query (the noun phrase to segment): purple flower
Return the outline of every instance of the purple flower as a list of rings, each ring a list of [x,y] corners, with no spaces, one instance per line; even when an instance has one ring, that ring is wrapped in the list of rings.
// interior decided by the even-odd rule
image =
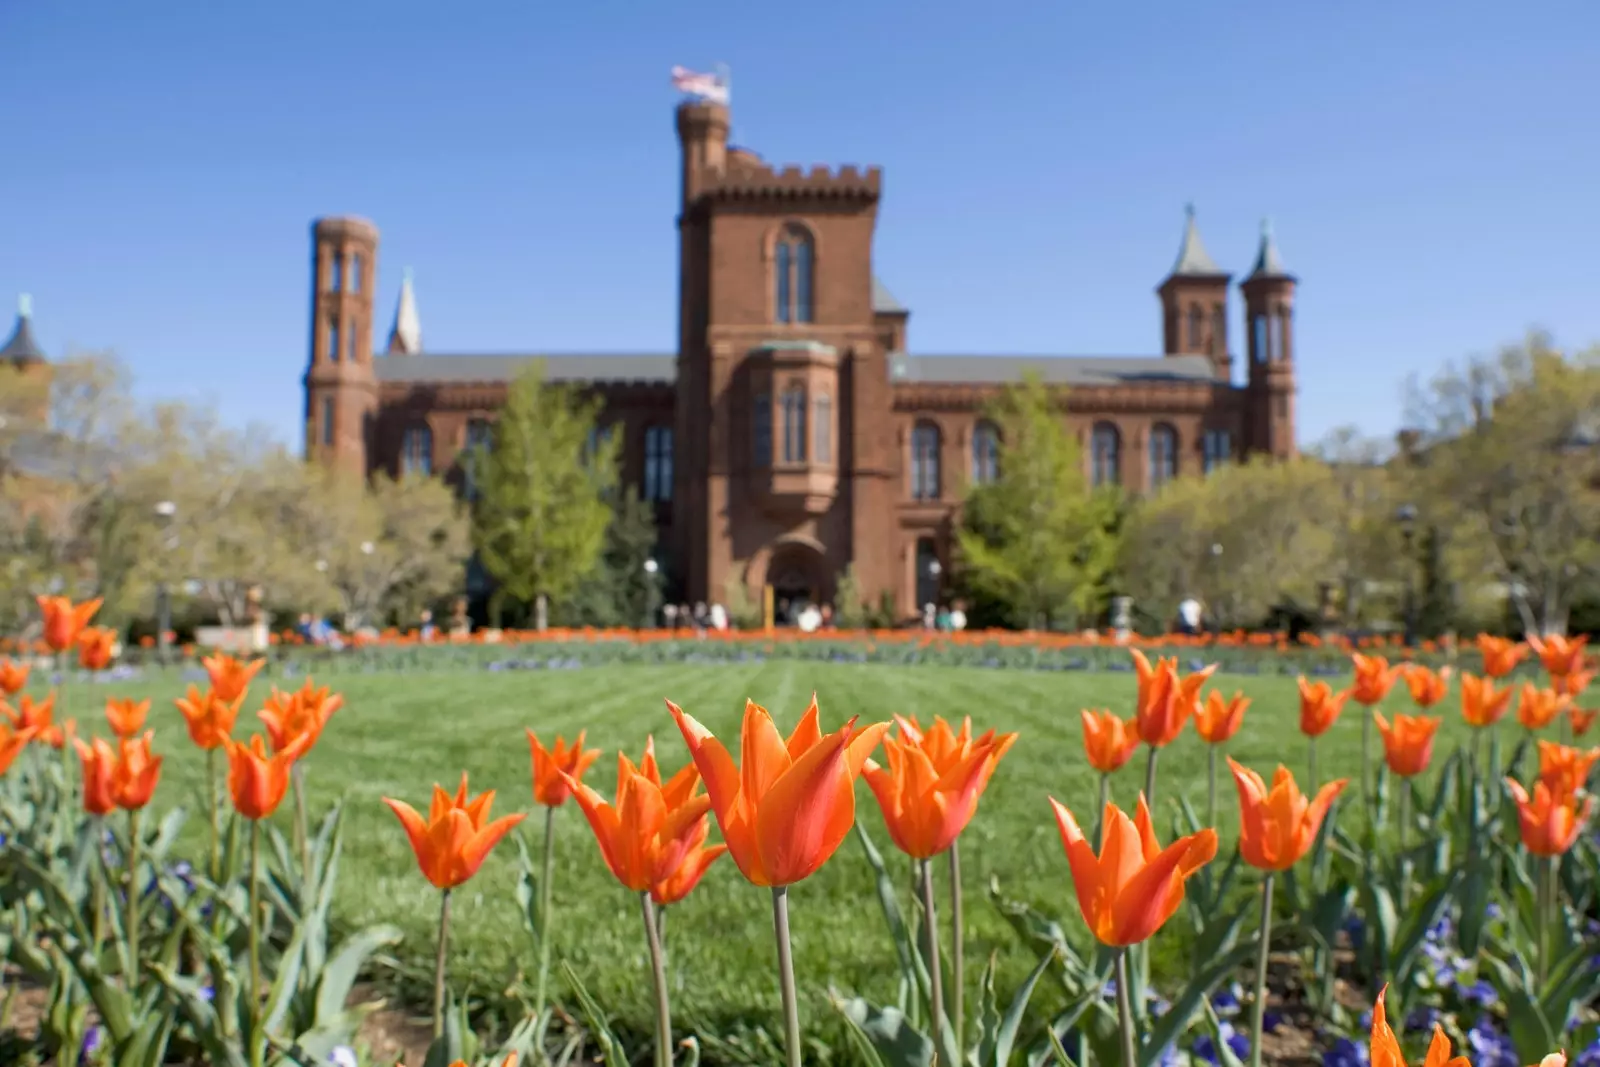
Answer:
[[[105,1030],[100,1026],[96,1025],[90,1027],[84,1034],[79,1059],[85,1061],[102,1045],[105,1035]]]
[[[1325,1067],[1364,1067],[1369,1061],[1369,1051],[1365,1044],[1358,1043],[1346,1037],[1339,1037],[1329,1051],[1325,1053],[1323,1061]]]

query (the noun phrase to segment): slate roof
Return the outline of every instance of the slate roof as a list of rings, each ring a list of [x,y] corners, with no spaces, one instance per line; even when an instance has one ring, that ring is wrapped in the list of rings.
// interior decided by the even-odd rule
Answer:
[[[3,346],[0,346],[0,358],[18,363],[35,363],[44,362],[46,357],[34,338],[31,328],[31,309],[29,299],[25,296],[19,300],[19,310],[13,331]]]
[[[559,354],[525,353],[521,354],[431,354],[378,356],[372,361],[379,381],[408,382],[423,384],[510,381],[535,359],[543,360],[545,381],[634,381],[672,383],[676,375],[676,354]]]
[[[878,277],[872,276],[872,294],[871,295],[873,311],[879,313],[900,313],[909,310],[895,298]]]
[[[1263,220],[1257,257],[1247,280],[1274,278],[1293,279],[1283,263],[1275,242],[1270,220]]]
[[[1172,277],[1225,277],[1227,273],[1218,266],[1205,247],[1198,231],[1194,205],[1186,205],[1186,226],[1177,259],[1171,272]]]

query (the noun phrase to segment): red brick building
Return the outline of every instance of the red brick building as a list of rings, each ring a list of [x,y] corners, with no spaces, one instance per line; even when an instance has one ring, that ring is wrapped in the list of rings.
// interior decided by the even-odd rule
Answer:
[[[1080,439],[1088,476],[1143,492],[1170,478],[1250,453],[1286,456],[1294,452],[1293,302],[1296,284],[1265,231],[1254,267],[1243,283],[1248,371],[1235,385],[1226,312],[1231,278],[1205,251],[1191,210],[1177,261],[1159,288],[1162,353],[1148,357],[945,355],[915,353],[907,341],[910,313],[873,274],[872,246],[883,179],[879,169],[774,167],[728,141],[728,110],[697,100],[676,109],[682,171],[679,334],[676,353],[578,354],[457,354],[424,347],[408,275],[384,353],[372,344],[379,231],[361,218],[325,218],[314,223],[310,362],[305,378],[307,456],[357,470],[449,474],[465,450],[484,440],[509,382],[530,359],[543,359],[547,379],[583,383],[603,398],[603,425],[622,436],[623,477],[656,505],[671,568],[689,600],[723,600],[731,583],[743,583],[753,597],[768,583],[781,595],[831,598],[838,576],[851,563],[870,602],[889,589],[905,615],[935,598],[952,546],[952,516],[969,481],[995,477],[998,436],[983,414],[987,400],[1029,370],[1066,389],[1063,418]]]

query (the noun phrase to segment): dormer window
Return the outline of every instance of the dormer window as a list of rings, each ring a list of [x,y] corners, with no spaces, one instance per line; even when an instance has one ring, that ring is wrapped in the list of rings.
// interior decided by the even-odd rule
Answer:
[[[799,227],[790,226],[779,235],[774,251],[775,317],[778,323],[809,323],[813,321],[813,246],[809,234]]]

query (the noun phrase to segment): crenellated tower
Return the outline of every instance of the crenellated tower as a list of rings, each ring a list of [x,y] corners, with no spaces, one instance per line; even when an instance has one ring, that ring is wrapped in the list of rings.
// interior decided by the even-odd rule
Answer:
[[[1264,221],[1256,261],[1240,288],[1244,296],[1249,358],[1246,409],[1246,449],[1286,459],[1296,454],[1295,420],[1294,333],[1294,300],[1298,280],[1285,269],[1269,223]]]
[[[363,475],[368,471],[368,456],[378,404],[377,385],[373,365],[373,292],[375,287],[378,231],[372,223],[352,216],[318,219],[313,226],[309,364],[304,380],[306,399],[306,457]]]
[[[1216,264],[1204,246],[1199,233],[1193,204],[1186,207],[1186,225],[1177,259],[1171,272],[1158,288],[1163,314],[1163,353],[1168,356],[1203,355],[1209,357],[1218,380],[1231,381],[1232,366],[1227,334],[1227,298],[1230,275]]]

